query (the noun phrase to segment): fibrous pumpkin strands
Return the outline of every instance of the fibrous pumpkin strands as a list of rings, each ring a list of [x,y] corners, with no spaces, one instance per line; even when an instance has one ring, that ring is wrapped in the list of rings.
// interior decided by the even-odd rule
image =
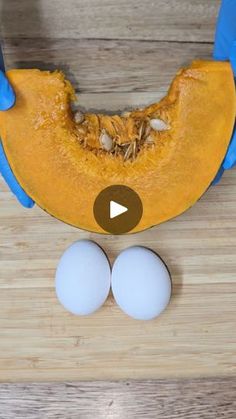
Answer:
[[[74,114],[74,120],[77,125],[79,140],[80,144],[97,154],[100,149],[116,157],[121,156],[125,162],[130,161],[134,161],[140,151],[145,147],[153,146],[155,143],[155,136],[150,136],[152,129],[155,133],[165,131],[171,128],[162,120],[157,118],[155,119],[151,119],[145,116],[136,118],[133,118],[131,111],[119,116],[111,117],[111,127],[101,128],[104,116],[97,115],[92,118],[86,119],[86,115],[79,111]],[[93,126],[95,119],[97,127],[97,119],[100,129],[100,134],[98,140],[96,137],[96,128]],[[94,134],[93,145],[89,144],[88,136],[91,136],[94,130]],[[108,129],[111,129],[112,125],[114,131],[108,134]],[[126,140],[130,137],[130,141]]]

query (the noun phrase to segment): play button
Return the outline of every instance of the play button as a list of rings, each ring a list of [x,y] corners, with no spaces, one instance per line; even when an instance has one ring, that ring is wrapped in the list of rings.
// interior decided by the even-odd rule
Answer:
[[[110,217],[111,219],[116,217],[128,211],[128,208],[123,206],[123,205],[118,204],[117,202],[111,201],[110,204]]]
[[[95,201],[93,210],[96,221],[103,230],[112,234],[124,234],[134,229],[141,219],[143,211],[142,203],[140,198],[134,190],[124,185],[113,185],[108,187],[100,192]]]

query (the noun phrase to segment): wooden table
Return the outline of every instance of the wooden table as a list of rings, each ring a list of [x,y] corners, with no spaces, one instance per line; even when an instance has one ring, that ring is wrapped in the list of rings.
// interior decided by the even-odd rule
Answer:
[[[16,417],[22,398],[21,417],[47,417],[78,418],[73,410],[68,414],[78,392],[82,401],[80,418],[120,418],[141,417],[156,417],[154,412],[160,412],[160,418],[170,418],[174,411],[177,417],[236,418],[234,399],[236,364],[236,341],[235,324],[236,300],[236,170],[225,174],[219,186],[211,188],[193,209],[172,221],[139,234],[128,236],[101,236],[77,230],[54,219],[37,208],[25,210],[15,200],[0,179],[0,378],[1,382],[142,379],[165,380],[147,382],[147,391],[155,400],[150,409],[145,398],[141,411],[134,402],[146,391],[144,382],[102,383],[44,385],[35,384],[27,387],[23,384],[1,385],[0,402],[7,411],[0,418]],[[57,68],[63,69],[78,91],[81,108],[112,112],[153,102],[164,95],[176,70],[193,58],[211,58],[215,22],[219,5],[219,0],[157,0],[152,2],[147,0],[76,0],[33,0],[0,0],[1,17],[7,67],[52,69]],[[137,244],[151,247],[163,257],[171,270],[173,282],[173,298],[167,311],[157,320],[144,323],[127,318],[115,304],[111,296],[101,310],[88,318],[78,318],[66,313],[56,300],[54,289],[54,274],[59,257],[68,245],[81,238],[92,239],[102,245],[112,261],[123,248]],[[101,412],[91,416],[81,395],[86,390],[89,396],[98,398]],[[42,416],[30,416],[27,406],[30,400],[38,413],[37,393],[43,397],[48,408]],[[51,400],[59,400],[57,390],[63,399],[64,390],[68,397],[66,405],[58,405],[61,416],[51,416],[50,406]],[[128,410],[127,400],[123,395],[128,393],[131,401]],[[185,416],[190,410],[194,405],[193,416]],[[130,414],[122,413],[122,405]],[[189,397],[181,397],[184,390]],[[177,410],[172,410],[174,401]]]

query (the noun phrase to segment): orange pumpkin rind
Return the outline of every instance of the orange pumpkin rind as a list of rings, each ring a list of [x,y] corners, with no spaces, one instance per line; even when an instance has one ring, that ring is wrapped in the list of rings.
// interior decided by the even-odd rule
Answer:
[[[236,111],[235,87],[233,75],[230,64],[226,62],[195,61],[187,68],[180,70],[171,85],[167,96],[159,102],[140,110],[135,110],[125,115],[104,115],[86,114],[80,118],[74,118],[71,107],[75,94],[73,88],[61,72],[48,72],[36,70],[9,70],[7,75],[16,93],[16,105],[7,112],[0,112],[0,134],[6,155],[15,176],[28,195],[41,207],[60,220],[80,228],[99,233],[105,233],[94,219],[93,204],[98,194],[107,187],[114,184],[125,185],[135,190],[141,198],[143,205],[143,216],[140,222],[132,232],[140,231],[175,217],[191,207],[204,193],[214,178],[226,153],[234,126]],[[165,124],[162,130],[152,129],[161,125],[161,120]]]

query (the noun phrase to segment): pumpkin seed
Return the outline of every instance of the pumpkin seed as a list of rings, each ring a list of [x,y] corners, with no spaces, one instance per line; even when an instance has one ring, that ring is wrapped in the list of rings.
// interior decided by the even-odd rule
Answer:
[[[126,161],[132,157],[133,151],[133,143],[130,143],[126,151],[125,152],[124,157],[124,161]]]
[[[144,139],[146,139],[149,135],[151,131],[151,126],[150,125],[146,125],[146,127],[144,135]]]
[[[125,148],[127,148],[130,144],[130,142],[124,142],[118,145],[120,146],[120,147],[124,149]]]
[[[84,114],[80,111],[76,111],[76,113],[74,115],[74,119],[77,124],[81,124],[84,120],[85,118],[84,119]]]
[[[131,112],[127,111],[123,111],[121,114],[122,117],[127,118],[130,116]]]
[[[151,145],[154,144],[154,140],[150,134],[149,136],[145,138],[145,144]]]
[[[138,137],[139,141],[141,141],[145,134],[146,129],[145,122],[146,121],[142,121],[142,122],[139,129],[139,133]]]
[[[134,160],[136,158],[137,154],[137,143],[135,140],[133,143],[132,156],[132,160]]]
[[[158,131],[164,131],[169,129],[169,128],[168,124],[164,121],[158,118],[154,118],[156,119],[151,119],[150,121],[150,125],[153,130]]]
[[[111,151],[113,147],[113,141],[111,137],[109,136],[105,130],[102,130],[100,137],[100,143],[103,149],[107,151]]]

